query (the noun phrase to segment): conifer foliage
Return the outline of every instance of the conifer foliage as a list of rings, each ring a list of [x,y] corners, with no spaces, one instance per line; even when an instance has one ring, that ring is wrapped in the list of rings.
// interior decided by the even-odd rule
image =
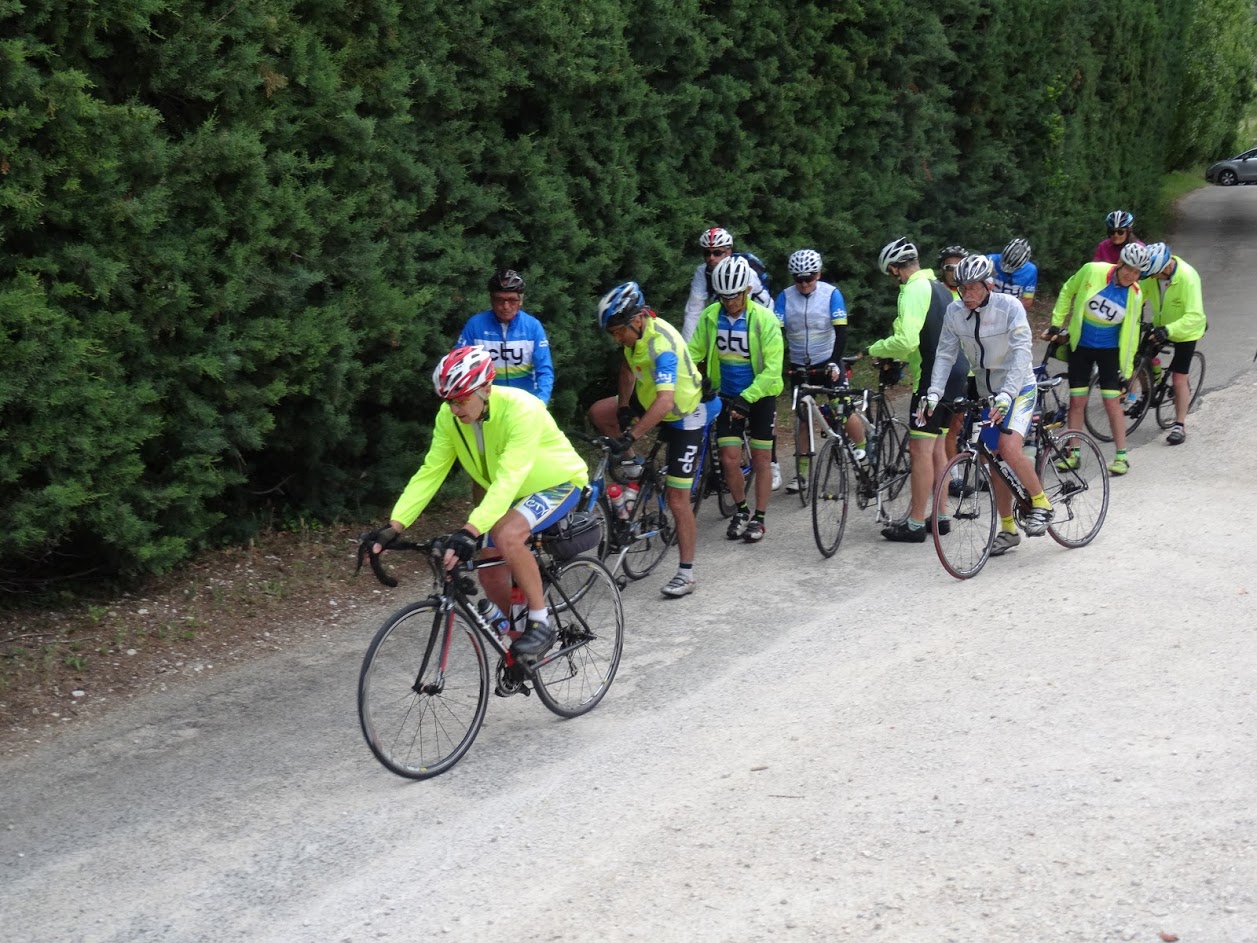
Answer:
[[[1019,0],[956,0],[935,10],[903,0],[861,3],[634,0],[436,3],[431,0],[102,0],[89,4],[0,0],[0,587],[15,592],[74,575],[130,576],[165,570],[205,543],[244,537],[267,521],[370,511],[387,503],[422,458],[435,405],[427,377],[469,314],[486,307],[485,278],[496,265],[519,268],[530,282],[525,307],[546,322],[560,376],[552,408],[569,425],[592,396],[609,389],[614,350],[592,327],[595,299],[613,283],[635,277],[662,315],[677,320],[703,226],[726,225],[783,280],[786,255],[803,244],[819,248],[850,301],[857,330],[871,336],[888,322],[894,298],[872,263],[885,240],[909,232],[929,251],[948,241],[995,250],[1013,233],[1030,236],[1046,278],[1073,270],[1108,208],[1152,209],[1160,172],[1201,156],[1191,140],[1221,141],[1252,84],[1252,25],[1239,0]],[[1204,37],[1228,79],[1212,86],[1189,37]]]

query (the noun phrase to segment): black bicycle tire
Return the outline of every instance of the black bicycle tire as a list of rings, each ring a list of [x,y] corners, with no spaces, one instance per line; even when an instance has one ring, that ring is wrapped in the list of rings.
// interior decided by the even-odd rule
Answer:
[[[1128,405],[1124,393],[1121,398],[1121,411],[1126,420],[1126,435],[1131,435],[1142,422],[1148,411],[1154,388],[1150,369],[1144,362],[1135,368],[1130,383],[1130,388],[1145,391],[1138,396],[1134,405]],[[1114,442],[1097,375],[1093,376],[1088,388],[1084,412],[1084,425],[1087,432],[1097,441]]]
[[[428,599],[407,605],[389,617],[376,632],[364,656],[358,683],[358,705],[360,725],[367,744],[378,761],[393,773],[412,780],[428,779],[447,771],[467,753],[482,726],[487,708],[490,687],[487,655],[477,629],[455,610],[443,614],[436,600]],[[420,725],[431,718],[435,742],[441,743],[443,727],[435,709],[440,706],[446,719],[463,714],[466,708],[454,709],[449,702],[435,705],[414,700],[436,696],[419,694],[413,690],[415,681],[404,687],[406,664],[411,664],[410,673],[418,671],[434,633],[440,635],[447,629],[440,624],[442,619],[449,619],[448,628],[451,638],[451,653],[469,639],[479,670],[478,696],[465,730],[451,748],[431,761],[404,762],[396,755],[405,739],[401,734],[412,721]],[[372,696],[377,692],[391,704],[390,712],[400,714],[402,726],[398,731],[384,730],[372,705],[379,703]],[[432,616],[426,629],[420,621],[413,622],[418,633],[410,640],[398,640],[399,630],[410,627],[412,617],[421,620],[424,614]],[[385,671],[393,675],[388,692],[383,691],[385,679],[378,675]],[[407,647],[393,655],[394,642]],[[390,660],[388,668],[382,667],[383,651]],[[420,733],[408,738],[412,747]],[[398,690],[408,690],[410,694],[393,694]],[[417,706],[420,717],[412,719]],[[428,669],[434,664],[429,658]]]
[[[824,558],[832,558],[841,544],[849,511],[849,478],[845,451],[837,437],[830,437],[824,443],[814,461],[809,488],[815,489],[812,500],[812,524],[814,539],[818,549]],[[832,502],[838,502],[841,506],[837,529],[832,542],[822,536],[822,525],[820,520],[821,508],[827,506]],[[831,483],[830,474],[832,469],[836,469],[837,478],[835,483]],[[823,501],[819,496],[823,488],[825,496]]]
[[[641,479],[641,487],[629,520],[635,525],[645,522],[651,523],[658,522],[660,532],[652,537],[634,541],[623,555],[622,571],[632,580],[642,579],[654,570],[675,541],[675,525],[667,502],[666,487],[660,492],[662,472],[651,475],[644,473]]]
[[[602,700],[614,680],[622,654],[624,629],[623,605],[617,583],[605,565],[593,559],[578,557],[559,566],[547,576],[546,592],[558,634],[555,648],[533,670],[534,689],[542,703],[556,715],[568,718],[579,716],[591,710]],[[610,652],[606,656],[608,665],[601,674],[597,688],[575,706],[568,706],[559,699],[558,683],[578,677],[578,665],[589,665],[602,649],[593,647],[598,637],[589,608],[590,601],[602,595],[589,591],[596,580],[608,589],[606,595],[614,621]],[[571,605],[555,605],[555,585],[562,586],[563,577],[578,569],[590,571],[591,575],[585,582],[579,598],[572,601]],[[568,669],[570,674],[563,678],[550,674],[555,665],[559,674]]]
[[[723,465],[719,458],[719,449],[717,445],[715,468],[720,476],[719,507],[721,515],[726,519],[732,517],[737,505],[733,500],[727,484],[724,480],[723,473]],[[744,501],[749,496],[754,473],[751,461],[752,456],[745,436],[742,438],[742,453],[743,467],[747,469],[743,476]]]
[[[973,578],[981,571],[989,559],[996,535],[998,518],[993,487],[990,482],[990,475],[977,455],[972,452],[962,451],[949,460],[943,469],[935,488],[929,519],[935,549],[941,564],[950,575],[961,580]],[[959,551],[967,547],[976,547],[976,539],[983,536],[981,527],[974,528],[971,534],[961,532],[969,513],[976,518],[984,507],[990,520],[977,561],[966,565],[959,564]],[[940,509],[946,507],[951,518],[948,535],[942,535],[939,521]],[[950,484],[956,470],[960,472],[961,496],[950,495]]]
[[[888,417],[878,437],[879,461],[879,492],[883,493],[882,506],[891,525],[907,518],[910,512],[911,498],[911,455],[909,446],[910,438],[907,426],[900,420],[894,417]]]
[[[1101,449],[1092,437],[1078,430],[1069,430],[1056,437],[1055,443],[1049,448],[1044,448],[1044,442],[1040,442],[1036,462],[1036,470],[1049,502],[1053,505],[1054,519],[1048,526],[1048,534],[1060,545],[1072,549],[1087,545],[1096,537],[1106,518],[1110,497],[1110,478]],[[1083,493],[1089,493],[1096,485],[1086,479],[1087,471],[1065,472],[1069,477],[1062,478],[1054,464],[1072,454],[1075,440],[1079,448],[1089,451],[1093,479],[1101,489],[1101,505],[1094,522],[1082,537],[1072,537],[1065,535],[1066,525],[1075,519],[1074,508],[1078,484],[1084,485]],[[1075,489],[1072,494],[1065,491],[1067,484]]]
[[[1168,395],[1172,390],[1172,379],[1167,369],[1164,375],[1166,388],[1156,406],[1156,417],[1158,425],[1162,430],[1170,429],[1177,418],[1174,400]],[[1205,360],[1203,354],[1199,351],[1194,351],[1188,374],[1191,393],[1188,409],[1189,414],[1194,407],[1199,396],[1205,373]],[[1199,374],[1195,374],[1192,367],[1199,363]]]

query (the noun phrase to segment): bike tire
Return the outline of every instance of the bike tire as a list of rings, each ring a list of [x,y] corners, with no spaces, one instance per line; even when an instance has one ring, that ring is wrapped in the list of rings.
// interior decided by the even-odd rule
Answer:
[[[376,633],[364,657],[358,684],[359,723],[369,748],[381,764],[399,776],[416,780],[427,779],[448,771],[470,748],[484,721],[490,690],[487,656],[477,629],[455,610],[443,612],[436,601],[426,600],[408,605],[388,618]],[[436,690],[418,689],[438,685]]]
[[[1052,504],[1054,517],[1048,528],[1048,534],[1062,546],[1074,549],[1090,543],[1098,533],[1107,515],[1110,495],[1110,478],[1103,454],[1093,438],[1079,431],[1070,430],[1057,437],[1054,442],[1041,441],[1036,459],[1036,469],[1048,500]],[[1078,448],[1079,468],[1073,469],[1057,467],[1072,454]]]
[[[576,717],[593,709],[605,695],[615,677],[622,654],[624,627],[624,617],[621,596],[614,578],[604,564],[592,559],[579,557],[559,566],[546,575],[546,594],[557,631],[556,646],[533,669],[534,689],[547,709],[562,717]]]
[[[960,452],[945,465],[935,489],[929,522],[935,548],[940,561],[949,574],[958,579],[968,579],[978,575],[989,558],[997,532],[998,516],[989,474],[978,456],[971,452]],[[941,509],[946,509],[950,521],[948,534],[940,534]],[[954,477],[961,482],[960,495],[951,495],[950,484]]]
[[[1163,430],[1169,429],[1174,423],[1177,417],[1173,392],[1172,377],[1166,376],[1166,387],[1156,405],[1156,417],[1159,427]],[[1193,409],[1199,396],[1205,373],[1205,360],[1201,351],[1195,351],[1189,365],[1188,380],[1191,396],[1188,409],[1189,413]]]
[[[1142,422],[1148,410],[1154,388],[1150,369],[1146,363],[1137,366],[1131,379],[1129,389],[1136,391],[1136,401],[1130,405],[1123,394],[1121,405],[1121,411],[1125,419],[1127,436],[1132,434]],[[1087,431],[1098,441],[1113,442],[1112,431],[1099,384],[1099,377],[1094,375],[1088,388],[1084,417],[1084,424]]]
[[[815,542],[823,557],[830,558],[837,552],[845,530],[849,506],[849,478],[845,451],[838,439],[831,437],[825,441],[814,461],[809,489],[814,491],[812,502],[812,523]]]
[[[671,511],[668,507],[664,471],[660,470],[653,475],[643,475],[637,500],[629,519],[635,535],[654,531],[651,537],[634,536],[623,556],[623,572],[631,579],[641,579],[653,571],[675,541],[676,533]]]
[[[909,447],[909,435],[907,427],[901,420],[892,417],[884,425],[878,437],[879,469],[879,491],[881,495],[881,507],[890,525],[907,519],[911,503],[911,457]]]
[[[598,560],[606,562],[614,542],[612,529],[615,518],[605,493],[605,488],[591,507],[590,511],[598,522],[600,534],[598,545],[595,552]]]

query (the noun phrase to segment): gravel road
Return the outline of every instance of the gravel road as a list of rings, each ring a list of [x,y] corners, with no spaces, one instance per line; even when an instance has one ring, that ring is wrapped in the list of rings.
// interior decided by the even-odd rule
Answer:
[[[1150,420],[1132,438],[1132,474],[1114,481],[1110,515],[1095,544],[1076,551],[1032,539],[964,584],[944,573],[931,546],[888,545],[868,513],[853,510],[840,554],[826,562],[814,551],[807,514],[782,492],[770,512],[768,538],[759,546],[726,543],[714,506],[700,515],[700,592],[679,602],[657,596],[668,569],[625,591],[631,623],[619,678],[591,716],[560,722],[532,698],[493,699],[482,735],[455,770],[428,783],[408,784],[379,768],[360,740],[353,701],[360,655],[382,616],[408,599],[405,585],[355,628],[312,625],[305,644],[223,675],[143,700],[0,762],[0,939],[7,941],[212,941],[591,940],[1181,941],[1257,943],[1257,583],[1254,496],[1257,325],[1252,316],[1257,188],[1203,189],[1187,198],[1174,248],[1203,272],[1209,316],[1207,389],[1183,447],[1167,448]]]

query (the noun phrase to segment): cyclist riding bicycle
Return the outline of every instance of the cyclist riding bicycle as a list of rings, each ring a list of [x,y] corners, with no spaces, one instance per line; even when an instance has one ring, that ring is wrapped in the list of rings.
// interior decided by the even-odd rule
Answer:
[[[1181,444],[1186,438],[1185,423],[1192,396],[1188,374],[1197,343],[1207,329],[1199,273],[1180,257],[1172,255],[1166,243],[1152,243],[1147,246],[1149,262],[1139,286],[1144,299],[1153,312],[1153,341],[1159,345],[1174,344],[1173,358],[1169,367],[1174,394],[1176,418],[1165,440],[1171,445]]]
[[[1123,378],[1131,375],[1138,338],[1142,297],[1137,283],[1149,261],[1148,249],[1140,244],[1128,244],[1121,250],[1121,262],[1116,265],[1100,262],[1085,263],[1062,287],[1052,314],[1051,325],[1041,337],[1055,343],[1065,331],[1062,326],[1068,318],[1070,400],[1067,423],[1069,429],[1080,431],[1093,370],[1097,370],[1101,393],[1116,449],[1116,456],[1107,468],[1112,475],[1124,475],[1130,470],[1126,450],[1126,427],[1120,399]]]
[[[666,500],[675,522],[680,562],[676,575],[660,590],[667,597],[682,597],[695,590],[696,523],[690,498],[695,466],[710,420],[720,411],[720,400],[702,401],[702,379],[679,332],[647,306],[639,285],[630,281],[610,290],[598,304],[598,323],[625,350],[616,395],[599,400],[588,411],[592,423],[604,436],[621,436],[619,450],[626,455],[636,440],[658,426],[667,446]]]
[[[477,313],[469,319],[455,343],[454,347],[481,346],[491,354],[496,371],[495,384],[528,390],[548,405],[554,384],[554,373],[547,335],[541,322],[521,308],[526,282],[517,272],[507,269],[497,271],[488,281],[491,309]]]
[[[1114,265],[1121,261],[1120,255],[1123,248],[1129,244],[1144,245],[1142,241],[1138,239],[1133,230],[1134,216],[1129,212],[1120,209],[1110,212],[1106,217],[1107,237],[1098,243],[1093,254],[1093,262],[1103,262]]]
[[[770,465],[776,414],[776,396],[783,390],[782,365],[783,344],[780,325],[774,313],[751,299],[752,272],[746,260],[736,256],[722,259],[713,272],[711,280],[719,301],[705,309],[688,347],[695,362],[704,364],[712,385],[730,402],[717,421],[717,434],[726,485],[737,506],[725,536],[757,543],[766,534],[765,515],[771,491]],[[741,447],[744,428],[748,423],[756,494],[756,511],[752,519],[745,496],[745,484],[741,471]]]
[[[951,302],[951,294],[944,284],[935,280],[933,270],[920,268],[917,247],[904,236],[882,247],[878,261],[879,269],[899,282],[897,314],[892,326],[892,335],[873,344],[868,350],[869,356],[907,361],[914,391],[910,406],[909,450],[911,461],[909,517],[882,529],[882,536],[890,541],[923,543],[926,538],[925,520],[936,477],[946,462],[944,441],[939,431],[950,418],[950,410],[945,406],[926,417],[918,412],[918,403],[927,391],[945,311]],[[948,401],[963,394],[966,366],[959,378],[959,389],[947,395]]]
[[[1013,296],[1020,300],[1025,310],[1029,312],[1037,287],[1037,267],[1034,262],[1030,261],[1032,252],[1029,242],[1023,238],[1013,238],[1001,252],[989,256],[993,266],[993,285],[995,291]]]
[[[528,545],[530,536],[558,522],[576,507],[588,478],[586,463],[567,440],[540,399],[524,390],[493,385],[495,370],[490,354],[480,347],[459,347],[442,358],[432,376],[437,395],[444,401],[437,413],[428,454],[394,506],[389,524],[371,534],[378,554],[423,513],[456,461],[486,493],[462,527],[449,538],[445,557],[447,567],[472,559],[487,532],[484,557],[504,557],[506,566],[478,570],[485,594],[503,611],[510,611],[511,576],[524,594],[529,609],[526,630],[510,647],[513,654],[526,658],[538,657],[554,644],[556,632],[550,622],[538,564]]]
[[[776,299],[774,310],[782,326],[789,358],[792,388],[805,383],[820,384],[835,384],[846,378],[841,365],[847,334],[847,313],[843,296],[837,286],[821,280],[823,257],[814,249],[800,249],[790,256],[788,265],[794,284],[781,292]],[[805,437],[796,433],[796,476],[787,486],[787,493],[797,493],[807,488],[810,458],[802,453]],[[857,415],[852,414],[846,421],[846,433],[857,449],[866,447],[864,427]]]
[[[1031,422],[1037,394],[1032,358],[1033,335],[1024,309],[1012,296],[993,291],[993,265],[985,256],[975,255],[963,258],[954,271],[961,298],[948,305],[937,349],[929,389],[922,407],[932,413],[941,401],[956,356],[962,350],[972,368],[979,396],[995,397],[982,416],[995,424],[982,430],[986,443],[1003,457],[1031,496],[1033,508],[1023,525],[1029,536],[1042,535],[1054,514],[1030,459],[1023,450],[1025,437]],[[1001,527],[990,554],[1001,555],[1020,543],[1013,512],[1013,495],[1001,478],[992,476]]]

